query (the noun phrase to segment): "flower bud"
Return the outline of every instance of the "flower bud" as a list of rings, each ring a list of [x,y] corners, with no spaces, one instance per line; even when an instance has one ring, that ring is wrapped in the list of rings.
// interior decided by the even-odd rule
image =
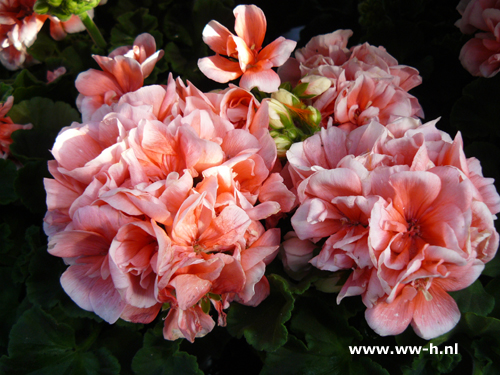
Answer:
[[[276,92],[272,93],[271,97],[276,100],[286,105],[291,106],[295,106],[300,105],[300,100],[294,95],[288,91],[283,89],[280,89]]]
[[[321,76],[314,75],[310,75],[302,78],[300,82],[303,83],[308,83],[307,87],[303,94],[305,96],[310,96],[312,97],[317,96],[325,92],[329,88],[330,88],[332,84],[331,80],[325,77]]]
[[[287,109],[282,103],[275,99],[271,99],[268,103],[269,113],[269,123],[272,128],[277,129],[281,129],[291,123],[291,119]]]
[[[310,113],[309,118],[310,123],[314,124],[318,126],[320,123],[322,118],[319,110],[312,106],[308,106],[307,109],[308,109]]]
[[[286,156],[286,152],[291,146],[293,142],[286,136],[276,131],[271,131],[270,134],[273,138],[277,148],[277,156],[281,158],[285,157]]]

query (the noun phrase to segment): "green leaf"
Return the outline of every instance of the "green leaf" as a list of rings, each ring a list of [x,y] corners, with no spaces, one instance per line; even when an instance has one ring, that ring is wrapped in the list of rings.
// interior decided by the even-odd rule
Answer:
[[[67,104],[62,102],[54,102],[49,99],[45,98],[36,97],[13,106],[9,114],[14,122],[20,124],[33,123],[33,129],[13,133],[12,137],[14,142],[11,146],[12,153],[19,159],[23,161],[42,159],[47,160],[52,159],[51,155],[49,151],[52,147],[55,139],[60,130],[64,127],[69,126],[75,121],[80,121],[80,116],[77,111]]]
[[[461,313],[472,312],[482,316],[486,316],[493,310],[495,303],[495,299],[485,291],[480,281],[476,280],[472,285],[462,290],[454,292],[448,292],[456,301]]]
[[[22,284],[14,283],[11,277],[11,267],[0,267],[0,282],[2,286],[0,290],[0,349],[7,348],[8,340],[8,336],[12,326],[15,322],[17,317],[16,315],[18,306],[20,305],[24,292],[24,288]]]
[[[164,51],[165,51],[164,59],[171,65],[173,70],[180,73],[183,73],[186,67],[187,61],[181,52],[178,46],[173,42],[169,42],[166,46]]]
[[[13,279],[17,282],[24,282],[28,276],[29,272],[29,265],[34,255],[41,248],[46,248],[40,244],[40,229],[37,225],[32,225],[26,229],[23,237],[24,241],[20,241],[18,246],[19,250],[15,257],[16,258],[15,267],[13,271]]]
[[[490,375],[496,375],[500,373],[500,352],[498,342],[498,340],[494,340],[488,337],[484,337],[471,343],[471,348],[474,353],[473,359],[474,363],[475,374]]]
[[[14,182],[17,176],[17,167],[12,161],[4,159],[0,159],[0,205],[4,205],[16,201],[17,197],[14,187]]]
[[[493,310],[490,312],[490,316],[500,319],[500,278],[498,277],[489,282],[486,286],[485,288],[486,292],[490,294],[494,298],[496,302]]]
[[[310,349],[294,336],[290,335],[287,344],[276,351],[267,355],[265,363],[260,375],[275,375],[278,368],[280,375],[342,375],[346,374],[367,375],[387,375],[390,374],[378,364],[367,357],[358,357],[353,361],[350,356],[342,358],[333,354],[328,350],[328,346],[324,352],[319,348]]]
[[[144,337],[144,343],[142,348],[135,355],[132,362],[132,368],[135,374],[140,375],[176,375],[180,374],[191,375],[204,375],[199,369],[195,357],[179,350],[180,339],[174,342],[163,339],[162,328],[163,324],[158,324],[155,328],[147,331]]]
[[[8,98],[10,96],[11,96],[13,91],[13,87],[10,85],[5,84],[4,82],[0,82],[0,102],[4,103]]]
[[[356,329],[349,324],[348,319],[351,312],[343,305],[336,305],[335,296],[318,293],[309,293],[309,297],[302,297],[296,301],[296,307],[291,321],[289,341],[285,345],[273,353],[268,353],[261,375],[273,374],[276,368],[280,368],[280,374],[389,374],[379,364],[364,356],[350,355],[349,346],[361,341],[363,337]]]
[[[500,100],[500,77],[496,76],[491,78],[478,78],[463,88],[463,95],[455,104],[452,109],[450,121],[467,137],[473,138],[489,136],[493,135],[500,136],[500,108],[497,104]]]
[[[48,59],[57,55],[57,45],[54,40],[44,33],[38,33],[35,41],[33,45],[28,49],[28,53],[36,59],[40,61],[45,61]]]
[[[26,282],[26,289],[28,298],[33,304],[38,305],[44,308],[50,308],[54,306],[61,300],[67,297],[62,288],[59,281],[61,273],[65,270],[62,260],[47,253],[46,245],[37,249],[37,251],[32,255],[29,266],[29,271],[30,275]]]
[[[470,337],[476,337],[485,336],[490,337],[496,340],[500,343],[500,320],[495,318],[489,317],[483,317],[471,312],[470,312],[463,315],[460,324],[460,328]]]
[[[36,161],[27,162],[19,171],[15,183],[16,194],[19,196],[23,204],[33,213],[43,213],[47,211],[47,207],[45,201],[46,194],[43,182],[43,178],[50,178],[51,176],[47,168],[47,163],[46,160]]]
[[[163,42],[162,39],[162,34],[156,31],[158,24],[157,18],[153,15],[149,14],[149,10],[145,8],[139,8],[139,9],[120,15],[117,19],[117,24],[111,31],[111,39],[110,41],[113,47],[123,46],[124,45],[132,45],[136,37],[142,33],[147,32],[154,35],[157,46],[161,46]]]
[[[461,353],[453,354],[445,354],[441,347],[440,352],[436,354],[421,351],[419,356],[414,358],[411,368],[406,366],[402,368],[404,375],[429,375],[449,373],[454,370],[462,359]]]
[[[108,375],[119,374],[120,368],[118,361],[104,347],[91,351],[77,345],[74,329],[69,325],[57,322],[52,316],[35,306],[24,313],[13,327],[10,333],[10,340],[8,350],[9,356],[0,358],[0,372],[13,375],[46,374],[63,374],[67,375],[88,374],[102,374]]]
[[[227,317],[227,327],[230,334],[239,338],[244,336],[248,343],[258,350],[274,351],[287,342],[288,332],[284,324],[290,319],[294,304],[294,298],[288,288],[288,283],[282,277],[275,275],[270,275],[269,279],[271,287],[271,293],[265,300],[255,307],[241,305],[236,303],[231,305]]]

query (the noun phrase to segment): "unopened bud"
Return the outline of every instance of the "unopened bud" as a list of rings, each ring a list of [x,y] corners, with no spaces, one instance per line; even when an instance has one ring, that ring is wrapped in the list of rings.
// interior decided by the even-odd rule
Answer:
[[[290,116],[286,107],[282,103],[275,99],[271,99],[268,103],[269,113],[269,123],[272,128],[276,129],[280,129],[285,127],[287,123],[291,122]]]
[[[286,152],[291,146],[293,142],[286,136],[276,131],[271,131],[270,134],[273,138],[277,148],[277,155],[282,158],[286,156]]]
[[[312,106],[308,106],[307,109],[308,109],[310,113],[309,117],[309,121],[317,126],[318,125],[320,124],[322,118],[319,110]]]
[[[332,84],[331,80],[325,77],[321,76],[314,75],[310,75],[302,78],[300,82],[303,83],[308,83],[307,87],[303,94],[305,96],[310,96],[312,97],[317,96],[323,93],[330,88]]]
[[[279,89],[278,91],[271,94],[271,97],[276,100],[280,102],[289,106],[295,106],[300,105],[300,100],[294,95],[290,92],[286,90],[282,89]]]

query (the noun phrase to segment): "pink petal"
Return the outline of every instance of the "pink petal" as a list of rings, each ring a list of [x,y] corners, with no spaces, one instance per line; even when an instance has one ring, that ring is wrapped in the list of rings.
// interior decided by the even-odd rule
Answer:
[[[178,304],[181,309],[185,310],[191,307],[199,301],[203,296],[209,292],[212,284],[210,281],[202,279],[195,275],[186,274],[176,276],[172,281],[171,279],[170,285],[174,287],[176,291],[176,296]]]
[[[271,69],[250,69],[245,72],[241,78],[240,83],[240,87],[250,90],[255,87],[264,92],[271,93],[277,91],[281,82],[278,74]]]
[[[240,5],[235,8],[233,12],[235,16],[235,31],[238,36],[244,40],[247,45],[253,50],[254,49],[259,50],[261,47],[264,40],[267,24],[265,16],[261,9],[254,5]]]
[[[418,293],[414,287],[407,286],[402,289],[399,295],[389,304],[384,301],[379,301],[373,308],[368,308],[365,312],[365,317],[369,326],[377,333],[381,336],[394,335],[402,333],[408,326],[414,316],[414,307],[412,301],[417,295]]]
[[[427,340],[437,337],[451,330],[457,324],[460,319],[460,312],[454,299],[434,282],[428,291],[432,297],[431,301],[426,300],[423,293],[418,293],[414,300],[414,312],[412,324],[416,334]]]
[[[227,40],[232,34],[227,28],[216,21],[212,20],[207,24],[203,30],[203,40],[212,50],[218,54],[223,55],[229,55],[226,47],[227,45]]]
[[[294,41],[286,39],[283,37],[279,37],[259,52],[257,59],[260,60],[268,60],[271,62],[273,67],[278,67],[284,64],[289,58],[295,47],[297,43]]]
[[[231,61],[219,55],[202,58],[198,60],[198,66],[201,71],[204,75],[210,79],[220,83],[226,83],[232,80],[234,80],[241,76],[242,72],[240,68],[240,63]]]
[[[86,310],[95,312],[96,314],[109,323],[114,323],[120,316],[126,305],[117,290],[115,289],[111,278],[103,279],[99,277],[92,278],[85,275],[89,266],[83,265],[82,266],[72,265],[66,270],[61,277],[61,284],[66,293],[74,300],[77,305]]]

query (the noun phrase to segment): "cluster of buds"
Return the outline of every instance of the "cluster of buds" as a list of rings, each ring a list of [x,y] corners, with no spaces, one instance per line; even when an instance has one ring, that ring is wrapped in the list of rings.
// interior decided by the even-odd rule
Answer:
[[[287,151],[293,143],[303,141],[321,129],[321,114],[316,108],[309,104],[309,100],[325,92],[331,85],[331,81],[324,77],[312,75],[303,78],[293,90],[290,83],[285,83],[281,85],[279,90],[271,94],[271,98],[268,103],[269,109],[269,119],[270,133],[276,143],[279,157],[285,157]]]

